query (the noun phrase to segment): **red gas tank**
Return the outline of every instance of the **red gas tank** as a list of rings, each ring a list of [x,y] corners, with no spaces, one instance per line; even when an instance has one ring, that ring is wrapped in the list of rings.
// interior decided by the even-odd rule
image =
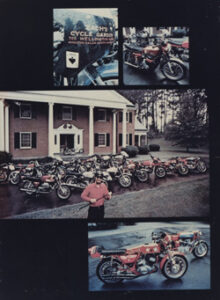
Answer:
[[[159,53],[160,52],[160,48],[157,46],[148,46],[144,48],[144,53],[152,56],[157,56]]]

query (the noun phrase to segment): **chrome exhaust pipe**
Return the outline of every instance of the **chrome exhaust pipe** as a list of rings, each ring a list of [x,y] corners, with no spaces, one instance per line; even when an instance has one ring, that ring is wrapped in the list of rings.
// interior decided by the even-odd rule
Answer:
[[[28,192],[32,192],[32,193],[36,192],[36,189],[30,189],[20,188],[20,191]]]

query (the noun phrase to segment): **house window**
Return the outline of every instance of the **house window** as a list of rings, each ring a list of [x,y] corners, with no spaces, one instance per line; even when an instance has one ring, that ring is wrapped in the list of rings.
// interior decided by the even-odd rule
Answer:
[[[20,149],[30,149],[32,145],[32,133],[30,132],[21,132],[20,135]]]
[[[98,134],[98,146],[102,146],[100,147],[105,146],[106,146],[106,134]]]
[[[72,107],[68,106],[62,106],[62,120],[72,120]]]
[[[106,147],[110,146],[110,134],[108,133],[99,133],[101,134],[95,133],[94,138],[95,136],[95,146],[98,147]]]
[[[20,118],[23,119],[31,119],[32,117],[32,115],[31,104],[21,104],[20,107]]]
[[[105,109],[98,109],[97,112],[97,121],[105,122],[106,120],[106,113],[107,113]]]

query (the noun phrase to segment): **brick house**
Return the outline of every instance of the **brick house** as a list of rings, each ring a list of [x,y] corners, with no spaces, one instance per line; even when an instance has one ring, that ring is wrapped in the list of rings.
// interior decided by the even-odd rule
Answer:
[[[119,152],[122,146],[131,145],[135,145],[135,110],[133,104],[115,91],[111,90],[87,90],[69,91],[30,91],[0,92],[0,151],[6,151],[12,153],[14,158],[31,158],[47,156],[53,156],[62,152],[64,147],[73,148],[77,151],[83,148],[84,154],[92,155],[94,153],[115,153]]]

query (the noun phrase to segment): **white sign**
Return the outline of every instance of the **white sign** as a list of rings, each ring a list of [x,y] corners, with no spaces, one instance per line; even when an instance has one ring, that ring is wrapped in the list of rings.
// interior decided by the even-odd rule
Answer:
[[[66,68],[71,68],[75,69],[79,67],[79,54],[78,52],[74,52],[66,51]]]

